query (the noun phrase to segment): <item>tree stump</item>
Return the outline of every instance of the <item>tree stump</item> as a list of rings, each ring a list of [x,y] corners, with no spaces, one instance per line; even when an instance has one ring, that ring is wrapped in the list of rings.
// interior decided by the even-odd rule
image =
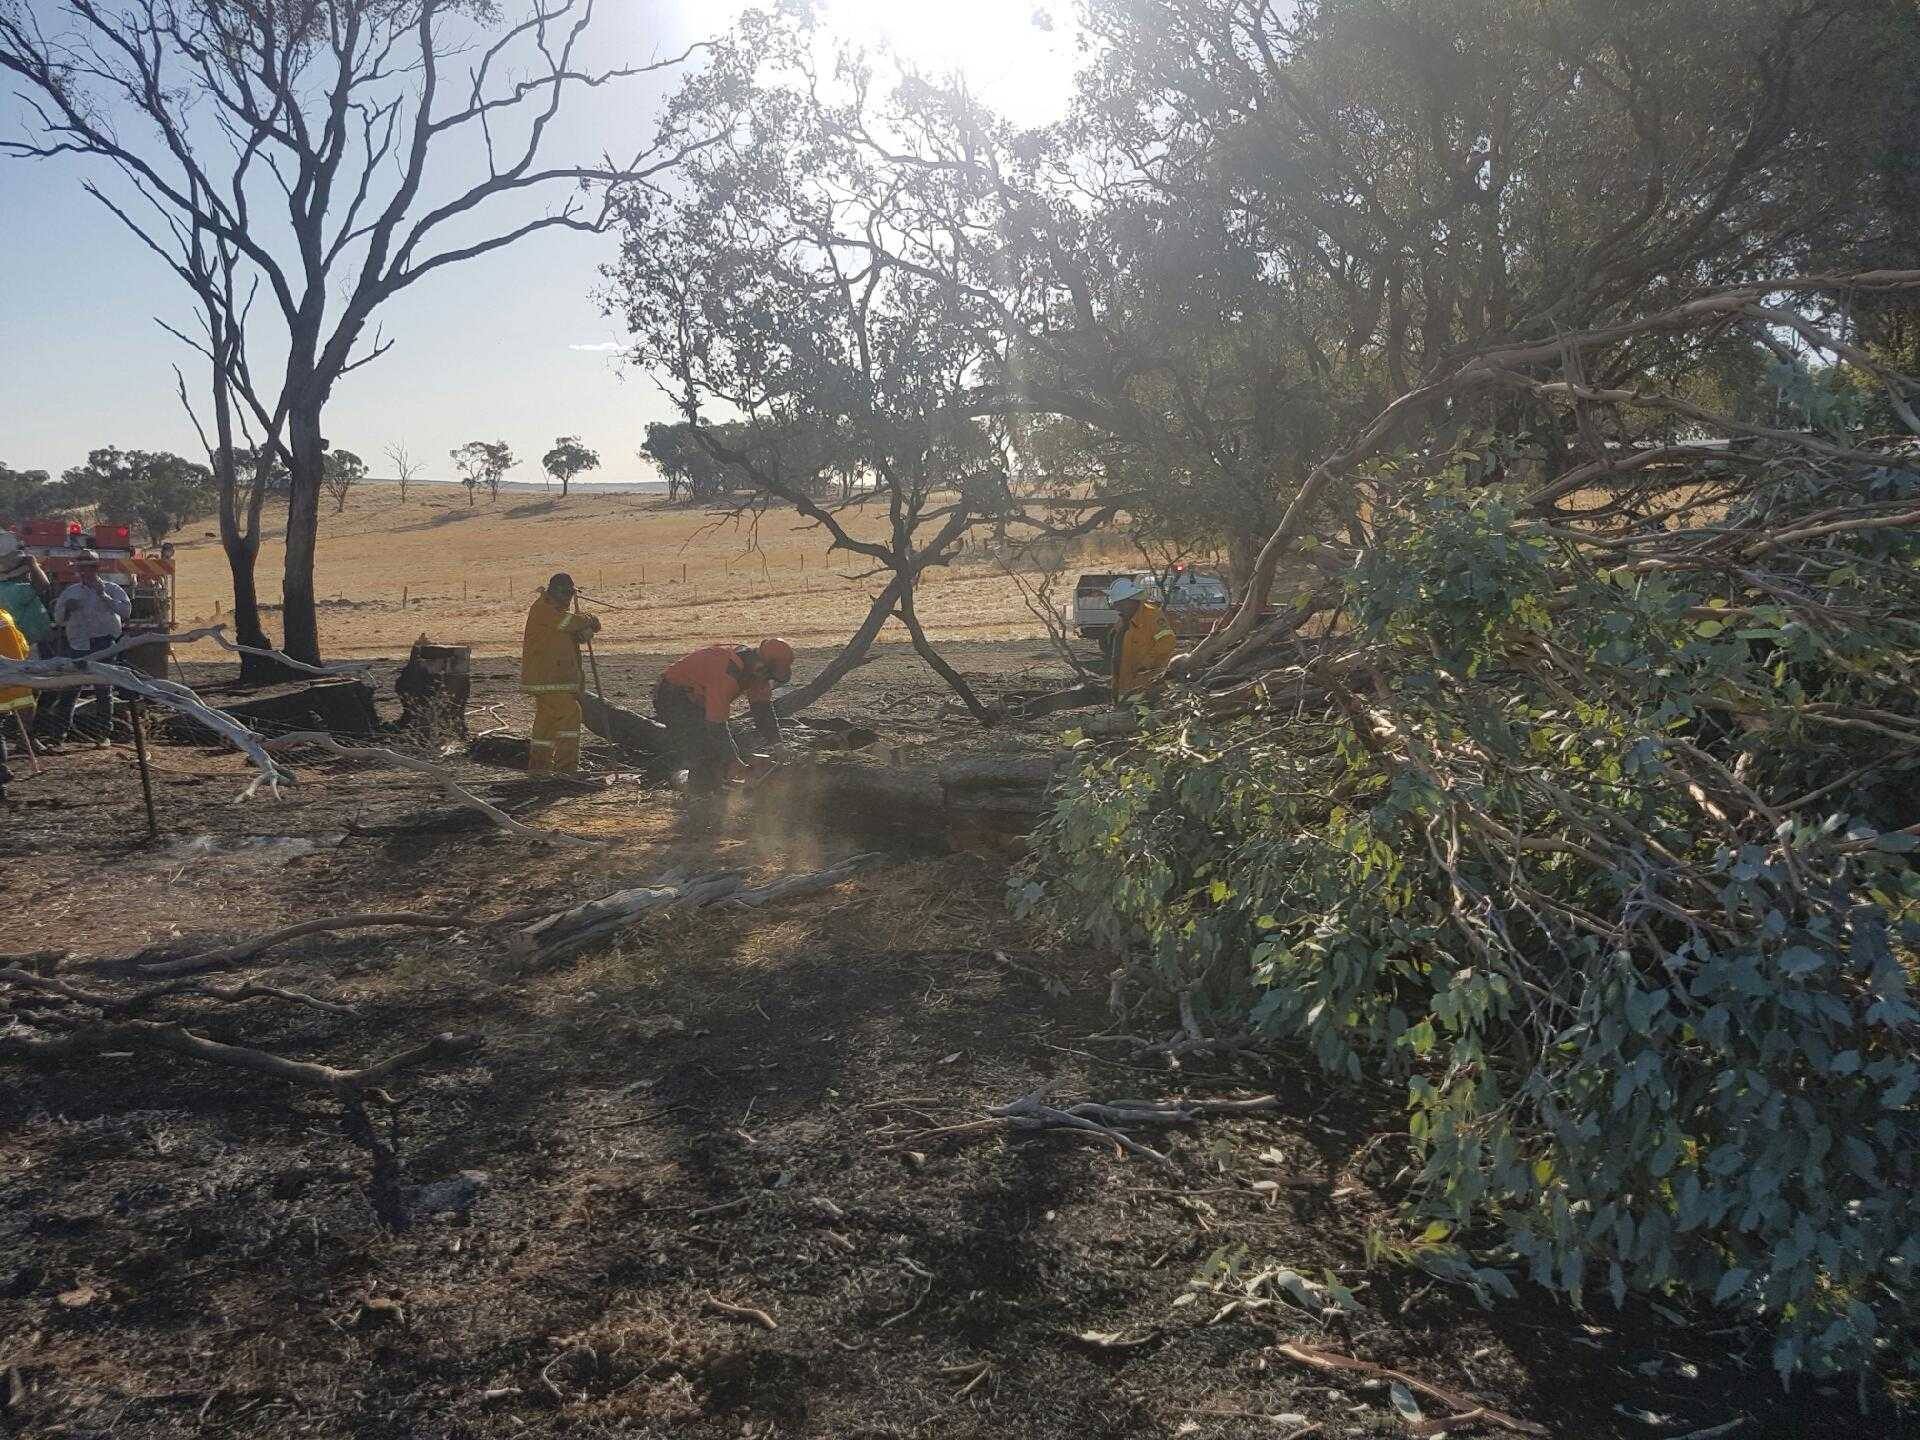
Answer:
[[[471,690],[471,654],[469,646],[434,645],[423,636],[414,643],[408,661],[396,679],[395,688],[402,705],[402,726],[429,739],[454,733],[463,738],[467,735],[466,712]]]

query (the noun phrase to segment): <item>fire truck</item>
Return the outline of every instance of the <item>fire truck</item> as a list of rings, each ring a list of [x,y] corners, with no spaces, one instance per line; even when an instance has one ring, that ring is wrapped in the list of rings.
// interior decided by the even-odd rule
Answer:
[[[166,634],[175,620],[175,565],[170,544],[155,552],[133,546],[128,525],[101,521],[89,528],[68,519],[29,519],[12,527],[24,550],[38,559],[58,592],[78,579],[77,557],[90,550],[97,556],[102,577],[122,586],[131,601],[132,610],[126,634]],[[170,647],[157,643],[128,649],[124,661],[138,670],[166,679]]]

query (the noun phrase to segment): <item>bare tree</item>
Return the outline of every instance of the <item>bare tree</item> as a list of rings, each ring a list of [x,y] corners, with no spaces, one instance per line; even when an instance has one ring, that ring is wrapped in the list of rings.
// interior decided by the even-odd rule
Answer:
[[[34,120],[26,138],[0,142],[0,153],[36,158],[75,155],[101,162],[115,178],[111,193],[89,177],[84,186],[188,283],[209,316],[218,407],[244,404],[262,447],[279,454],[291,477],[284,587],[286,652],[310,663],[320,656],[313,571],[325,447],[322,413],[339,380],[392,347],[372,324],[379,307],[420,278],[550,229],[598,232],[611,220],[615,198],[649,182],[725,132],[690,130],[685,106],[670,108],[657,131],[630,151],[588,162],[547,162],[548,130],[565,101],[586,89],[675,66],[687,56],[613,69],[583,69],[579,56],[596,0],[535,0],[522,19],[505,21],[491,0],[132,0],[111,10],[94,0],[45,5],[62,27],[53,32],[24,0],[0,0],[0,68],[18,82]],[[247,362],[246,314],[261,289],[277,313],[276,374],[256,378]],[[486,156],[483,176],[464,182],[457,172],[476,152]],[[528,203],[545,195],[558,203],[539,211]],[[456,55],[464,74],[446,73]]]
[[[407,494],[407,486],[422,467],[421,463],[415,460],[404,443],[395,443],[386,447],[384,452],[394,468],[400,490],[400,499],[404,504]]]

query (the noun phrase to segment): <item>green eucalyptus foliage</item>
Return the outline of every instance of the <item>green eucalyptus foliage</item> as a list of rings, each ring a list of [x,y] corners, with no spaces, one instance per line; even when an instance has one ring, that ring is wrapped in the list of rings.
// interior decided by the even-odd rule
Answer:
[[[1349,575],[1342,634],[1316,669],[1331,696],[1215,719],[1193,699],[1159,712],[1148,735],[1118,754],[1095,753],[1064,791],[1015,890],[1022,905],[1133,958],[1134,1004],[1184,1000],[1198,1025],[1297,1041],[1336,1075],[1404,1082],[1419,1174],[1407,1204],[1426,1262],[1493,1288],[1449,1238],[1473,1224],[1536,1281],[1568,1294],[1681,1291],[1775,1322],[1780,1370],[1859,1364],[1912,1301],[1920,1244],[1920,1063],[1916,1063],[1914,759],[1920,735],[1920,547],[1911,528],[1858,528],[1793,539],[1798,530],[1916,495],[1920,476],[1893,468],[1829,474],[1778,461],[1697,529],[1708,564],[1685,561],[1692,535],[1659,530],[1651,548],[1594,546],[1517,516],[1497,492],[1442,479],[1377,518],[1376,540]]]

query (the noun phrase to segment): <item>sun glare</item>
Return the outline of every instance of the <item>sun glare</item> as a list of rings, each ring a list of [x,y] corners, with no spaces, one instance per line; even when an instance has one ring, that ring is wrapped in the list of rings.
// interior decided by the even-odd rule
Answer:
[[[830,39],[891,53],[904,64],[932,76],[960,73],[981,100],[1020,124],[1041,124],[1059,117],[1068,102],[1076,59],[1075,28],[1070,5],[1063,0],[823,0],[820,11]]]

